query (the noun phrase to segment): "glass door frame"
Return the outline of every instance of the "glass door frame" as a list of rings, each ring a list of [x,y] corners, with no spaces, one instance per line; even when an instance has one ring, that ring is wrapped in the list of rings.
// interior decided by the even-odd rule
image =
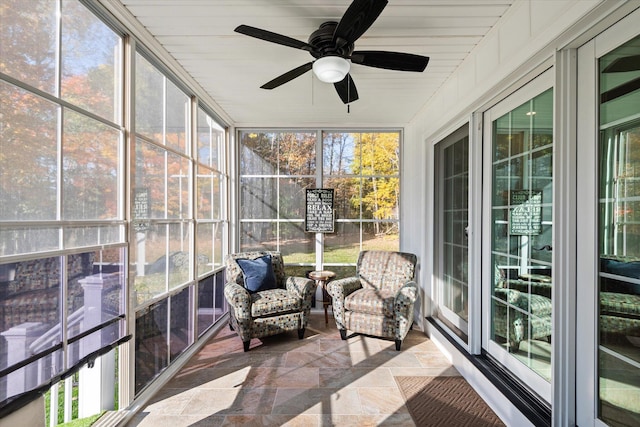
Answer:
[[[492,291],[494,279],[494,270],[487,261],[492,259],[492,200],[493,146],[493,121],[547,90],[554,87],[555,79],[554,69],[549,69],[508,96],[483,113],[483,181],[482,222],[482,257],[483,261],[482,276],[482,349],[488,353],[493,358],[508,369],[512,374],[519,378],[540,396],[548,402],[552,402],[553,366],[553,354],[551,358],[552,370],[551,381],[547,381],[516,359],[504,348],[490,339],[493,322],[492,315]],[[556,183],[554,178],[553,188],[554,196],[554,219],[555,215]],[[556,231],[554,226],[553,231],[554,244]],[[554,138],[556,127],[554,122]],[[554,172],[556,162],[554,158]],[[554,89],[554,100],[556,94]],[[554,347],[552,343],[552,352]]]
[[[435,162],[434,166],[435,178],[434,229],[434,245],[438,246],[434,249],[434,293],[435,297],[434,317],[441,325],[451,331],[451,336],[463,346],[468,348],[471,337],[469,329],[469,325],[472,320],[473,303],[472,305],[473,292],[471,284],[473,280],[471,268],[471,255],[472,245],[470,232],[471,214],[472,167],[471,169],[472,155],[469,121],[464,124],[440,140],[434,147]],[[466,229],[467,251],[467,321],[463,319],[443,304],[444,264],[444,240],[443,235],[446,231],[444,227],[444,215],[442,211],[445,207],[445,176],[444,158],[446,149],[461,142],[466,137],[468,154],[467,171],[467,225]],[[460,335],[466,335],[466,339]]]
[[[583,373],[576,376],[576,424],[581,425],[606,426],[604,422],[598,418],[598,337],[599,249],[598,234],[599,138],[600,128],[599,123],[598,62],[601,57],[640,34],[640,29],[637,25],[640,19],[640,10],[636,10],[602,33],[582,46],[578,50],[578,95],[577,138],[580,147],[577,151],[577,193],[581,196],[577,200],[577,230],[593,230],[593,233],[577,233],[577,267],[576,275],[577,283],[591,285],[591,287],[576,293],[576,317],[578,321],[576,327],[576,370]]]

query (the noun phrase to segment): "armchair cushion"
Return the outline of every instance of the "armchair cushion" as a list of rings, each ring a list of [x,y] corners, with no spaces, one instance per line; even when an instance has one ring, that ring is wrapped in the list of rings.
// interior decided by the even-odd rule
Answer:
[[[300,311],[302,307],[302,300],[295,295],[283,289],[277,289],[267,290],[266,292],[258,292],[251,295],[251,317],[256,318],[278,314],[283,314],[289,312]]]
[[[390,289],[376,290],[368,288],[364,288],[356,291],[347,296],[344,301],[344,306],[346,310],[358,312],[365,314],[378,315],[383,315],[387,317],[394,317],[394,307],[395,295]]]
[[[271,255],[265,255],[255,259],[237,259],[236,261],[242,270],[245,288],[251,293],[254,293],[276,288],[276,281],[272,266]]]

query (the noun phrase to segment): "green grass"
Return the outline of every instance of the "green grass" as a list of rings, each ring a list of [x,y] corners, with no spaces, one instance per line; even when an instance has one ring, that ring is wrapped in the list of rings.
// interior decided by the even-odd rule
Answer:
[[[76,419],[66,423],[59,425],[62,427],[88,427],[94,424],[106,411],[102,411],[101,413],[88,417],[80,419]]]
[[[324,258],[325,262],[335,264],[355,264],[360,250],[359,246],[359,242],[353,242],[340,245],[331,242],[333,236],[327,235],[325,243]],[[363,250],[398,250],[398,235],[383,235],[363,241]],[[290,251],[283,245],[281,248],[282,252],[286,254],[284,258],[287,264],[312,263],[315,261],[315,254],[309,254],[305,248],[300,248],[300,252]]]
[[[65,386],[65,382],[61,380],[58,395],[58,400],[57,404],[58,410],[58,424],[62,424],[64,420],[64,406]],[[78,386],[72,386],[72,419],[77,418],[78,414]],[[45,395],[45,424],[49,426],[51,397],[51,392],[47,391]],[[74,374],[72,382],[77,385],[78,377],[78,373]]]
[[[78,418],[78,395],[79,389],[78,385],[79,377],[79,373],[75,373],[72,378],[72,420],[64,424],[64,400],[65,382],[61,380],[58,395],[58,416],[57,425],[64,427],[87,427],[92,425],[107,411],[102,411],[98,414],[83,418]],[[49,425],[50,414],[51,392],[47,391],[45,394],[45,426]],[[115,410],[118,410],[118,370],[116,367],[116,380],[114,394]],[[115,366],[118,366],[119,353],[116,350],[115,357]]]
[[[98,420],[105,412],[104,410],[98,414],[88,417],[80,419],[78,418],[78,386],[72,386],[72,420],[64,424],[64,382],[61,382],[61,385],[59,389],[58,400],[58,416],[57,425],[64,427],[86,427],[90,426]],[[49,390],[45,395],[45,425],[48,426],[50,417],[50,404],[51,394]],[[78,378],[74,377],[74,381]]]

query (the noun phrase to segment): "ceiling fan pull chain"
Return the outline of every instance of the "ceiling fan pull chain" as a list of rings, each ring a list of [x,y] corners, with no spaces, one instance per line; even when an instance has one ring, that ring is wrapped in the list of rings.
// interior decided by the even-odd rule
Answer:
[[[350,94],[350,74],[347,74],[347,113],[350,114],[350,101],[351,103]]]

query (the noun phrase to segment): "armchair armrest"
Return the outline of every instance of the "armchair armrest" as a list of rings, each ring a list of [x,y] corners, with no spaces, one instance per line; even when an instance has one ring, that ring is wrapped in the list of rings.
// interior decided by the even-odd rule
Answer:
[[[415,281],[409,281],[404,284],[397,292],[394,299],[394,303],[396,307],[403,306],[407,306],[410,304],[414,304],[417,300],[419,295],[417,285]]]
[[[249,292],[242,286],[236,283],[227,283],[224,288],[224,294],[228,304],[230,305],[235,316],[239,319],[249,319],[251,316],[251,298]]]
[[[288,292],[296,296],[302,300],[302,313],[303,311],[302,321],[303,329],[307,324],[312,303],[313,295],[315,293],[316,285],[315,281],[302,277],[288,276],[285,280],[285,285]]]
[[[362,287],[359,277],[347,277],[349,278],[340,279],[329,282],[326,289],[329,294],[334,300],[338,299],[343,301],[345,297]]]
[[[314,281],[303,277],[298,277],[290,276],[286,278],[286,287],[287,291],[291,293],[304,300],[308,299],[310,304],[313,294],[315,291],[316,285]]]
[[[409,281],[404,284],[397,292],[394,299],[394,309],[396,326],[395,333],[395,340],[403,340],[413,323],[414,317],[414,305],[419,296],[417,285],[415,281]]]
[[[341,331],[341,334],[345,340],[346,335],[344,335],[346,330],[345,313],[344,303],[345,297],[354,292],[362,287],[359,277],[351,277],[332,281],[327,284],[327,291],[332,298],[332,303],[334,316],[337,328]]]

